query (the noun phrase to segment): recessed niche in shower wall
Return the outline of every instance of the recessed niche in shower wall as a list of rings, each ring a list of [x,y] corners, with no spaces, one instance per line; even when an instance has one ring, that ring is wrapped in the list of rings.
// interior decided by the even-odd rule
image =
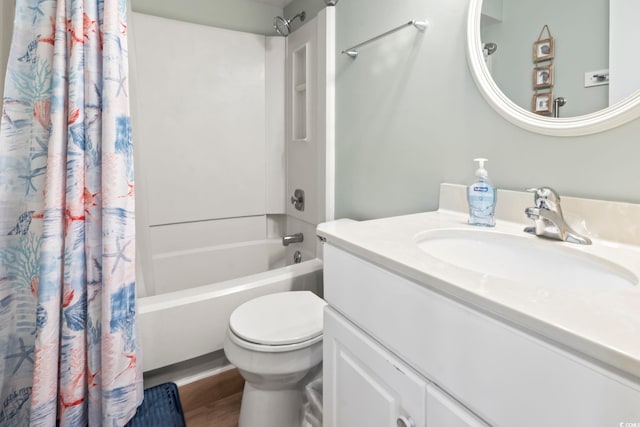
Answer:
[[[307,54],[308,52],[307,43],[293,52],[292,68],[292,82],[293,88],[292,92],[293,96],[292,105],[292,130],[293,140],[298,141],[306,141],[308,133],[307,104]]]

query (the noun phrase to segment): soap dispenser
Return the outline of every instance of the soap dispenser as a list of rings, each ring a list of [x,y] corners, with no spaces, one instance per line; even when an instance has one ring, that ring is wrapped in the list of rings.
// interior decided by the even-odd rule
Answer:
[[[484,163],[488,161],[486,158],[477,158],[473,160],[478,163],[478,168],[475,173],[476,179],[473,183],[467,187],[467,197],[469,209],[469,218],[468,223],[472,225],[492,227],[495,226],[495,220],[496,190],[489,180],[487,171],[484,167]]]

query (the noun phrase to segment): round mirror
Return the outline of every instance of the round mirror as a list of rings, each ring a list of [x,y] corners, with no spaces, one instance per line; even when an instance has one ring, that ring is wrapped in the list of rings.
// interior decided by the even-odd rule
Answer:
[[[587,37],[595,26],[590,26],[588,31],[573,29],[570,33],[582,35],[582,46],[580,50],[593,52],[592,61],[578,67],[589,68],[578,73],[573,71],[569,77],[564,77],[561,85],[558,67],[571,68],[578,62],[568,57],[578,49],[567,48],[568,39],[555,38],[555,47],[544,41],[549,38],[541,31],[551,18],[562,12],[552,4],[547,8],[540,2],[527,2],[523,0],[487,0],[483,11],[483,0],[470,0],[467,34],[467,56],[472,75],[482,95],[497,112],[514,124],[531,131],[547,135],[564,136],[575,136],[596,133],[613,128],[636,118],[640,117],[640,90],[635,89],[617,90],[615,99],[609,107],[611,86],[602,87],[604,70],[608,81],[610,66],[612,70],[620,69],[608,63],[609,49],[609,40],[625,39],[620,51],[625,51],[624,43],[628,43],[628,33],[623,30],[624,37],[617,37],[616,33],[606,34],[591,41]],[[526,36],[530,43],[520,43],[518,65],[506,62],[514,60],[510,55],[507,59],[510,41],[524,38],[502,33],[509,27],[520,28],[524,26],[515,21],[514,13],[502,14],[503,5],[510,6],[518,1],[540,8],[536,15],[547,16],[547,22],[534,22],[535,32]],[[557,78],[553,87],[536,91],[535,86],[545,86],[553,76],[549,74],[549,64],[554,68]],[[569,26],[574,21],[582,19],[583,14],[574,12],[566,17],[564,25]],[[502,73],[497,70],[501,49],[499,40],[503,40]],[[609,15],[614,19],[614,12],[609,13],[609,1],[604,0],[607,13],[599,18],[606,20]],[[523,19],[532,23],[532,11],[527,11]],[[605,22],[599,31],[609,32],[609,22]],[[627,44],[626,52],[635,52],[634,43]],[[539,113],[552,115],[559,111],[559,117],[547,116],[531,112],[537,108]],[[563,117],[563,109],[568,112],[573,111],[579,115]],[[606,45],[604,54],[596,45]],[[632,78],[640,75],[640,71],[632,72]],[[616,11],[615,15],[624,17],[624,12]],[[543,61],[545,55],[555,59]],[[524,9],[519,4],[513,10]],[[490,69],[495,67],[495,79]],[[575,108],[567,108],[572,101]],[[550,32],[554,29],[553,24],[549,24]],[[581,98],[582,93],[587,93],[588,97]],[[512,21],[505,25],[506,17]],[[631,26],[638,26],[631,19]],[[483,41],[482,32],[488,37]],[[594,82],[587,82],[589,75]],[[577,2],[575,7],[580,7],[581,2]],[[636,31],[640,38],[640,30]],[[513,85],[515,79],[520,80]],[[567,94],[563,94],[563,86]]]

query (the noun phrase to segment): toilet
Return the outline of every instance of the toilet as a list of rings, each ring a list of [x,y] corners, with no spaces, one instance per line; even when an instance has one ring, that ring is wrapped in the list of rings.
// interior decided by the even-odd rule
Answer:
[[[224,348],[227,359],[237,367],[245,382],[240,412],[239,427],[300,427],[302,419],[303,395],[303,380],[312,369],[319,367],[322,361],[323,313],[326,302],[309,291],[292,291],[272,294],[256,298],[241,305],[233,311],[230,317]]]

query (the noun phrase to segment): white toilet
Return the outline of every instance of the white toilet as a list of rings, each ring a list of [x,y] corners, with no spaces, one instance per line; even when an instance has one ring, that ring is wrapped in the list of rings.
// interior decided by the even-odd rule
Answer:
[[[302,409],[303,385],[301,381],[311,370],[322,362],[323,309],[327,303],[309,291],[296,291],[272,294],[256,298],[241,305],[231,314],[224,347],[225,354],[230,362],[236,366],[245,380],[239,423],[239,427],[300,427],[302,419]]]

